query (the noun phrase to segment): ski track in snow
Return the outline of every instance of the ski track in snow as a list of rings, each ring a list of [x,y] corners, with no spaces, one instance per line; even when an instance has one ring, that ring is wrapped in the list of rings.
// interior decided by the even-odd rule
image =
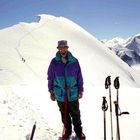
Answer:
[[[12,91],[11,87],[6,86],[2,86],[1,88],[0,86],[0,109],[1,107],[0,116],[0,126],[1,124],[0,131],[0,140],[29,140],[32,129],[32,127],[35,121],[37,122],[37,125],[34,137],[34,139],[41,140],[47,140],[45,139],[51,140],[57,137],[57,133],[48,126],[47,122],[44,121],[44,119],[39,112],[39,110],[35,109],[31,102],[28,101],[28,99],[21,96],[19,96]]]

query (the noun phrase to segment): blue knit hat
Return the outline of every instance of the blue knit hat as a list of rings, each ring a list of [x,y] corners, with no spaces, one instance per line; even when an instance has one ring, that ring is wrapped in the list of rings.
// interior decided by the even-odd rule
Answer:
[[[57,42],[59,43],[58,44],[57,48],[62,47],[68,47],[67,41],[65,40],[61,40]]]

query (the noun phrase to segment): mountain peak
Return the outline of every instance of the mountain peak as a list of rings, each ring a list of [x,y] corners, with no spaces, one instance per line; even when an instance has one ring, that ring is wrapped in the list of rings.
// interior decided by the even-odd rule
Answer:
[[[37,20],[35,21],[40,22],[44,22],[56,19],[58,17],[56,17],[52,15],[42,14],[38,15],[37,16]]]
[[[1,69],[0,74],[1,84],[5,84],[26,83],[24,84],[33,83],[37,83],[41,81],[46,82],[43,76],[46,69],[49,65],[50,61],[55,54],[57,41],[61,39],[65,39],[69,41],[70,51],[72,51],[74,56],[76,56],[80,61],[83,74],[87,82],[92,81],[96,85],[101,85],[107,75],[112,75],[112,77],[118,76],[123,80],[121,80],[124,85],[140,86],[139,78],[136,77],[132,69],[122,61],[111,51],[107,48],[98,40],[80,26],[72,21],[64,17],[59,17],[48,15],[43,14],[37,16],[38,19],[36,23],[34,22],[26,26],[27,25],[20,24],[0,32],[0,46],[7,46],[3,48],[0,48],[1,54],[3,56],[1,64]]]

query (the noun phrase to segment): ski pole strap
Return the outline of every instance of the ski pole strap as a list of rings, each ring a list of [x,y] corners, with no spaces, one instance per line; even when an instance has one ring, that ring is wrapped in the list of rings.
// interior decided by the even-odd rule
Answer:
[[[119,77],[116,77],[114,81],[114,87],[117,89],[119,89],[120,85],[119,81]]]
[[[114,101],[115,107],[115,113],[117,117],[119,115],[118,110],[118,106],[119,108],[118,103],[117,101]]]
[[[121,112],[120,116],[121,115],[125,114],[123,115],[129,115],[129,112]]]
[[[102,108],[103,111],[106,111],[108,109],[108,105],[106,99],[106,97],[103,97]]]
[[[130,113],[128,112],[124,111],[126,112],[121,112],[121,111],[117,102],[118,101],[114,101],[115,106],[115,110],[116,116],[127,115]]]
[[[111,76],[107,76],[109,77],[106,77],[105,82],[105,88],[108,89],[108,88],[111,84]]]

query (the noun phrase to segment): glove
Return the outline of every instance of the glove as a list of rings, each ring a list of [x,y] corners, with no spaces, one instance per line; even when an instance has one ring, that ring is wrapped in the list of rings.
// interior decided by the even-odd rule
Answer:
[[[55,96],[53,92],[50,92],[50,99],[53,101],[55,101]]]
[[[83,93],[81,92],[78,93],[78,97],[80,100],[83,96]]]

